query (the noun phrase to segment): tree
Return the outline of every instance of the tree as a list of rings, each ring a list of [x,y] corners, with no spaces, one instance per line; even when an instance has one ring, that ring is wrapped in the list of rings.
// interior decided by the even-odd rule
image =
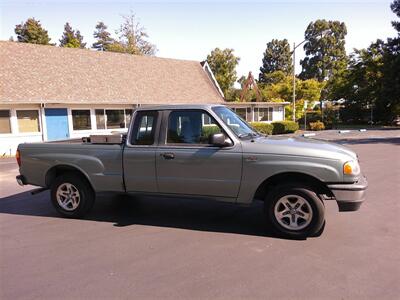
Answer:
[[[114,43],[114,39],[110,37],[112,36],[111,35],[107,30],[107,26],[101,21],[99,22],[98,22],[95,28],[96,29],[93,35],[96,40],[96,42],[92,44],[92,48],[93,48],[99,51],[107,51],[108,46]]]
[[[15,30],[14,31],[17,36],[18,42],[22,42],[36,44],[50,45],[50,38],[47,31],[41,26],[40,21],[33,18],[28,18],[26,22],[15,26]]]
[[[365,49],[356,49],[350,57],[349,68],[341,73],[340,76],[335,76],[335,80],[329,82],[329,91],[331,99],[338,99],[342,98],[346,99],[346,103],[341,115],[345,120],[352,120],[355,122],[368,122],[389,123],[395,116],[400,115],[400,30],[397,38],[388,38],[386,42],[382,40],[378,40]],[[393,11],[399,18],[400,6],[400,0],[395,0],[391,5]],[[399,30],[398,25],[399,21],[393,21],[392,24],[395,29]]]
[[[139,55],[146,55],[153,56],[157,50],[155,45],[147,41],[148,35],[145,30],[137,20],[136,16],[132,12],[131,14],[123,16],[124,20],[120,27],[116,32],[119,36],[118,47],[112,47],[112,49],[117,49],[117,52],[122,52]],[[122,46],[123,50],[124,51],[120,51]]]
[[[286,75],[293,73],[292,58],[289,44],[287,39],[281,40],[274,39],[267,43],[266,49],[263,55],[262,64],[260,71],[259,78],[259,82],[264,83],[270,83],[270,79],[268,76],[268,74],[278,71],[282,71]]]
[[[292,76],[286,75],[281,71],[277,71],[272,73],[271,74],[271,78],[275,78],[274,82],[263,86],[261,90],[263,101],[274,102],[280,102],[285,101],[290,102],[292,101],[293,85]],[[302,80],[296,77],[296,119],[300,119],[304,113],[303,109],[305,101],[307,101],[310,107],[315,102],[319,100],[321,96],[321,92],[324,88],[325,82],[320,82],[315,79]],[[291,104],[286,110],[286,118],[291,120],[293,112],[293,108]]]
[[[237,79],[236,67],[241,59],[235,56],[232,49],[226,49],[222,50],[216,47],[207,57],[207,62],[211,69],[220,87],[225,95],[227,95],[228,90],[232,89],[234,84]]]
[[[300,61],[303,68],[299,78],[306,79],[314,78],[321,82],[334,76],[334,75],[347,67],[347,58],[345,50],[345,37],[347,33],[346,25],[342,22],[337,21],[317,20],[309,24],[305,32],[305,37],[306,41],[304,47],[306,57]]]
[[[68,22],[64,25],[64,31],[62,37],[59,41],[60,41],[60,47],[75,48],[85,48],[86,44],[87,43],[83,43],[83,36],[81,35],[79,29],[75,32],[72,28]]]
[[[395,13],[399,19],[400,17],[400,0],[394,0],[394,2],[390,6],[394,14]],[[400,35],[400,22],[398,21],[392,21],[392,24],[393,26],[398,32]]]

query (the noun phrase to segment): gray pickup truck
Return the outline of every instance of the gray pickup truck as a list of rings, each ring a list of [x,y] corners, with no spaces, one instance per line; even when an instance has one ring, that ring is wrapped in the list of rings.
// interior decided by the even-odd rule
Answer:
[[[315,235],[322,231],[324,223],[324,200],[336,200],[340,211],[353,211],[359,208],[365,197],[367,182],[360,170],[357,156],[352,150],[336,144],[303,138],[274,137],[261,135],[226,106],[218,105],[191,105],[167,106],[138,108],[134,111],[127,135],[92,136],[81,141],[69,141],[20,144],[17,151],[20,174],[16,179],[20,185],[29,184],[51,189],[51,200],[57,211],[67,217],[83,217],[94,204],[96,193],[108,192],[196,198],[203,199],[207,198],[239,204],[250,204],[255,200],[264,201],[266,220],[279,233],[289,237],[305,237]]]

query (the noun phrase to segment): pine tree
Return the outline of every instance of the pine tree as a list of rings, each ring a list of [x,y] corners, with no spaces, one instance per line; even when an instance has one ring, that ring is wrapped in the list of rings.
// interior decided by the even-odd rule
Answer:
[[[60,47],[75,48],[85,48],[86,43],[83,43],[83,36],[81,35],[79,29],[75,34],[75,32],[72,28],[68,22],[64,25],[64,31],[62,37],[59,41],[60,41]]]
[[[309,24],[305,32],[306,43],[304,45],[304,49],[307,57],[300,61],[302,67],[302,71],[300,75],[301,79],[316,79],[321,82],[346,69],[348,60],[345,49],[345,37],[347,33],[347,29],[345,23],[337,21],[317,20]]]
[[[113,44],[114,40],[111,38],[111,34],[107,31],[107,26],[101,21],[99,22],[98,22],[96,26],[96,30],[93,35],[95,36],[93,37],[97,40],[94,44],[93,42],[92,48],[93,48],[99,51],[107,51],[109,46]]]
[[[48,35],[48,33],[41,25],[39,20],[35,20],[35,18],[28,18],[26,22],[15,26],[15,33],[17,37],[18,42],[22,42],[36,44],[53,45],[49,43],[51,39]]]
[[[287,39],[281,40],[274,39],[266,44],[267,46],[263,56],[262,65],[260,69],[259,80],[262,83],[270,83],[269,81],[268,75],[274,72],[278,71],[282,71],[286,75],[293,73],[292,58],[289,44]]]

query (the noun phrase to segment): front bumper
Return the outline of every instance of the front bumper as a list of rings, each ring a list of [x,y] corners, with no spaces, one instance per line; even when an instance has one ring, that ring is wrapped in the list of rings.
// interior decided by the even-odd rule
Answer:
[[[356,182],[352,184],[331,184],[327,186],[332,192],[336,199],[340,212],[347,211],[355,211],[359,209],[362,203],[366,197],[366,191],[368,186],[368,182],[364,176],[360,176],[362,177]]]

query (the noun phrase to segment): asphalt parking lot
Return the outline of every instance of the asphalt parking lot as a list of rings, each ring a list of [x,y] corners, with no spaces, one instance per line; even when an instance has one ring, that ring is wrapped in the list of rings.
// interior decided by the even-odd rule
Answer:
[[[368,198],[358,212],[338,213],[335,202],[326,202],[326,227],[322,236],[305,240],[288,240],[277,238],[265,228],[261,206],[257,203],[250,207],[242,207],[221,203],[203,202],[191,200],[141,198],[137,199],[106,197],[99,198],[91,214],[85,220],[72,220],[60,218],[51,206],[48,191],[31,196],[29,186],[22,188],[16,184],[17,166],[13,159],[0,159],[0,299],[119,299],[123,298],[150,299],[278,299],[398,299],[400,292],[400,130],[351,132],[342,135],[335,132],[318,133],[317,138],[336,140],[357,151],[360,157],[361,167],[369,182]]]

